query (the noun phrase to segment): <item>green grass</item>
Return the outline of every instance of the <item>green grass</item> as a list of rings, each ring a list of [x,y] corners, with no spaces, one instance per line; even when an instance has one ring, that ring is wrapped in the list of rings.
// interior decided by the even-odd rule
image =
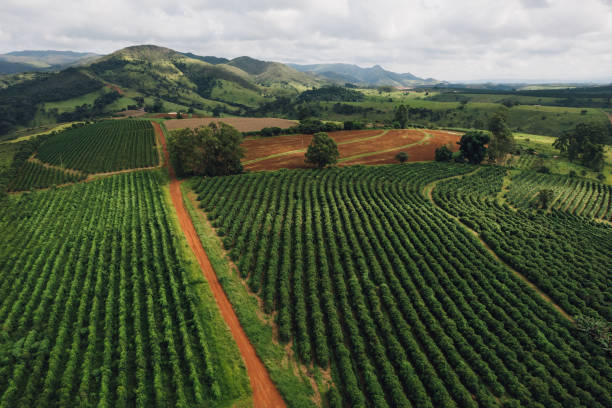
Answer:
[[[200,301],[199,307],[205,331],[208,335],[207,342],[211,349],[216,351],[213,356],[216,372],[216,377],[223,392],[224,399],[215,403],[214,407],[247,407],[252,405],[252,393],[245,366],[235,342],[228,327],[222,318],[207,281],[203,276],[196,259],[188,245],[180,228],[178,219],[171,200],[168,184],[166,182],[162,188],[164,195],[164,200],[170,218],[173,236],[177,238],[177,248],[182,259],[182,263],[188,271],[192,282],[197,283],[192,285],[192,290]]]
[[[544,158],[538,158],[536,165],[539,166],[543,165],[551,169],[551,173],[562,174],[567,174],[573,170],[580,176],[583,171],[587,172],[584,177],[596,180],[599,173],[593,171],[577,163],[573,163],[568,160],[566,156],[560,154],[559,150],[552,147],[555,137],[522,133],[514,133],[515,140],[517,145],[524,149],[531,148],[540,154],[544,153],[548,157]],[[605,182],[612,185],[612,146],[605,146],[605,151],[606,159],[603,171],[604,176],[606,177]]]
[[[105,92],[104,87],[103,89],[83,95],[78,97],[56,102],[48,102],[44,104],[44,108],[47,112],[52,109],[57,109],[59,113],[74,111],[75,108],[84,104],[88,104],[93,105],[95,99],[107,92]]]
[[[255,107],[264,102],[265,101],[264,97],[257,92],[240,86],[234,82],[223,80],[219,80],[220,86],[215,86],[211,94],[212,99],[220,99],[230,101],[251,107]]]
[[[274,338],[273,329],[270,323],[262,321],[257,312],[260,308],[256,298],[248,292],[238,276],[230,267],[229,261],[222,249],[220,240],[207,222],[205,214],[194,206],[188,195],[191,190],[189,181],[181,186],[186,207],[194,224],[203,246],[225,292],[231,302],[243,328],[255,348],[257,353],[268,369],[272,379],[290,407],[310,407],[314,405],[311,399],[313,393],[307,379],[302,376],[298,377],[294,372],[295,363],[288,360],[285,351]]]
[[[464,107],[458,102],[448,102],[419,99],[418,93],[411,93],[405,97],[396,92],[379,95],[371,91],[366,94],[366,100],[359,102],[344,102],[346,104],[368,109],[366,112],[353,114],[338,114],[333,111],[333,106],[337,102],[324,102],[320,103],[322,110],[321,115],[323,119],[343,121],[350,120],[358,120],[386,122],[393,120],[394,110],[399,104],[404,104],[412,108],[430,109],[433,113],[422,116],[418,114],[409,117],[409,122],[430,127],[440,127],[485,128],[490,117],[500,109],[506,109],[502,104],[490,102],[468,102]],[[609,120],[600,109],[526,105],[519,105],[507,110],[508,116],[508,123],[513,131],[556,136],[582,122],[594,122],[605,123]]]

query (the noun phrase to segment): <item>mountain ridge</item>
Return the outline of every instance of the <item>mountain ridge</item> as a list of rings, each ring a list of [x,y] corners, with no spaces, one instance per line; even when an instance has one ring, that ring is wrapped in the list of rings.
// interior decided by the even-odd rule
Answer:
[[[302,72],[308,72],[328,79],[335,82],[345,82],[370,86],[384,86],[407,87],[417,85],[428,85],[437,84],[443,82],[430,78],[424,79],[416,76],[410,73],[397,73],[386,70],[378,64],[365,68],[354,64],[340,63],[314,64],[298,64],[290,63],[286,65]]]

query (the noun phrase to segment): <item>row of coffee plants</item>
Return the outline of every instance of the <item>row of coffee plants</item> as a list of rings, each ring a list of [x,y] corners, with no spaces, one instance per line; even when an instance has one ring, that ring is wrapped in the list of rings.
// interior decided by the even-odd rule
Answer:
[[[69,183],[76,182],[84,179],[86,175],[80,172],[69,172],[57,168],[47,167],[39,163],[31,161],[26,161],[21,167],[17,173],[16,178],[9,183],[9,191],[23,191],[42,188]]]
[[[227,398],[232,391],[218,371],[218,352],[208,346],[209,331],[200,300],[192,288],[194,284],[181,260],[157,175],[153,172],[133,172],[53,190],[8,197],[3,201],[0,221],[3,237],[0,244],[0,407],[35,406],[41,407],[96,406],[100,407],[201,406]]]
[[[133,168],[151,167],[158,164],[158,158],[153,127],[149,121],[139,120],[111,120],[73,128],[53,135],[43,142],[37,152],[37,157],[44,162],[66,168],[79,170],[89,173],[109,172]]]
[[[488,167],[472,175],[439,183],[433,193],[434,201],[446,211],[457,217],[465,224],[478,232],[486,243],[506,262],[525,276],[549,296],[567,312],[573,315],[582,314],[612,320],[611,290],[610,286],[612,258],[612,228],[608,225],[572,215],[564,211],[535,211],[531,209],[514,209],[496,199],[496,194],[502,189],[502,182],[507,170],[499,167]]]
[[[612,186],[594,181],[561,175],[551,175],[534,172],[521,171],[512,173],[510,188],[506,195],[508,202],[516,206],[527,208],[536,206],[538,191],[545,189],[552,190],[554,196],[550,205],[552,209],[565,211],[577,215],[595,218],[612,219]]]
[[[588,337],[575,335],[573,326],[494,257],[466,229],[422,196],[423,187],[430,182],[474,171],[474,167],[461,164],[421,163],[406,165],[368,167],[356,166],[337,169],[280,171],[201,179],[195,189],[199,200],[233,260],[252,289],[259,294],[266,312],[275,312],[280,341],[291,341],[298,356],[305,362],[330,368],[335,386],[328,397],[331,406],[422,407],[488,407],[503,406],[555,407],[574,406],[603,407],[611,405],[612,370],[606,355]]]

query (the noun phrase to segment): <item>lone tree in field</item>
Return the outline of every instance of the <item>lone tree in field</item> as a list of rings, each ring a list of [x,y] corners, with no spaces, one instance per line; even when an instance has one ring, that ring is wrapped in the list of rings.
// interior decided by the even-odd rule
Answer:
[[[513,134],[506,123],[506,117],[505,113],[500,111],[494,114],[489,121],[488,128],[492,135],[489,145],[489,156],[497,162],[503,162],[506,156],[514,150],[515,143]]]
[[[409,157],[409,156],[406,152],[400,151],[402,152],[397,153],[395,157],[400,163],[403,163],[407,161]]]
[[[440,147],[435,150],[435,161],[444,162],[448,162],[452,160],[452,156],[453,154],[451,150],[446,146],[445,145]]]
[[[195,129],[183,129],[172,132],[168,140],[170,157],[175,170],[178,176],[193,175],[201,175],[214,176],[236,174],[242,171],[240,160],[245,154],[241,145],[243,138],[242,134],[233,127],[224,123],[213,123],[207,126]]]
[[[543,189],[541,190],[540,190],[537,197],[536,206],[547,210],[554,196],[553,190],[547,189]]]
[[[397,122],[402,129],[405,128],[408,121],[408,108],[404,105],[400,105],[400,106],[396,108],[395,112],[394,121]]]
[[[472,131],[465,133],[457,144],[460,146],[461,157],[465,160],[472,164],[480,164],[486,155],[488,148],[484,146],[490,141],[490,136],[482,131]]]
[[[336,142],[324,132],[318,132],[320,133],[315,133],[305,155],[305,162],[316,165],[320,168],[337,163],[339,156],[338,148]]]

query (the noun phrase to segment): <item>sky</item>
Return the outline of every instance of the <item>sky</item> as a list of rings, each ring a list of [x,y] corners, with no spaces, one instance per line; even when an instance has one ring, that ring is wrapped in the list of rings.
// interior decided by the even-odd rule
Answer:
[[[298,63],[326,63],[341,62],[367,66],[378,64],[390,70],[450,81],[491,80],[556,82],[561,81],[589,81],[612,82],[612,0],[289,0],[184,0],[177,2],[154,0],[46,0],[1,0],[0,5],[0,53],[21,50],[65,50],[95,52],[105,54],[130,45],[154,44],[185,52],[231,58],[244,55],[267,60]]]

